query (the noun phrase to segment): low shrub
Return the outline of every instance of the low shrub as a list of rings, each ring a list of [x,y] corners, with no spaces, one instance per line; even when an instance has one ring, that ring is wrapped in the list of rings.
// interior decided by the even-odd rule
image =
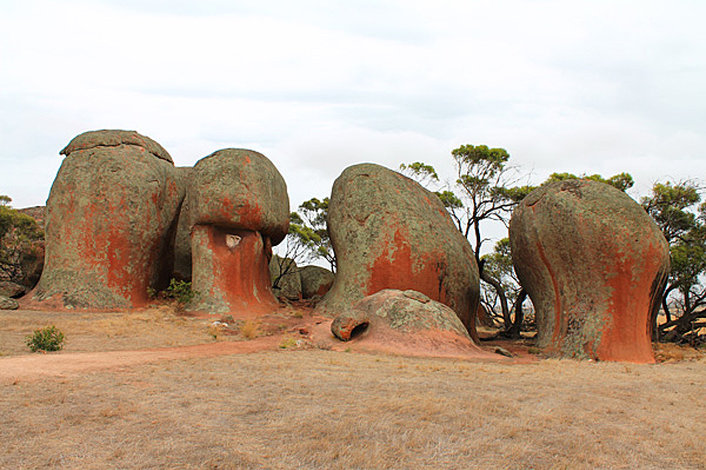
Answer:
[[[196,297],[196,292],[191,289],[191,282],[178,280],[172,278],[168,287],[164,292],[166,298],[177,300],[176,301],[181,304],[187,304]]]
[[[34,331],[33,334],[26,337],[26,344],[32,352],[43,351],[57,351],[62,349],[65,337],[63,333],[54,326],[53,325],[48,327]]]

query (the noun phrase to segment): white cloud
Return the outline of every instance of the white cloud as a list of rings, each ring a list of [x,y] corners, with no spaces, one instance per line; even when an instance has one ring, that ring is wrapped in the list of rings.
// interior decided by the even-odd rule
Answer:
[[[395,168],[400,163],[423,159],[449,175],[451,149],[466,142],[506,147],[514,160],[538,180],[555,171],[613,174],[624,170],[633,173],[643,193],[655,179],[705,175],[706,97],[706,33],[700,24],[706,13],[706,3],[685,1],[665,2],[457,1],[271,2],[210,0],[202,2],[152,0],[87,2],[27,0],[0,5],[0,140],[3,145],[0,191],[14,197],[16,206],[43,204],[60,161],[57,153],[76,133],[95,128],[133,128],[163,143],[179,165],[188,165],[221,147],[251,147],[271,157],[287,180],[293,207],[307,197],[323,196],[346,165],[369,160]]]

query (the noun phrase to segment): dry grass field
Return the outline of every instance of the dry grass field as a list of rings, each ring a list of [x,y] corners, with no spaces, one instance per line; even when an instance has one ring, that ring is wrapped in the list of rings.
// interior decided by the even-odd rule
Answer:
[[[0,468],[181,468],[326,469],[593,468],[706,468],[706,360],[702,353],[665,347],[659,353],[666,363],[647,365],[544,360],[521,364],[391,356],[320,350],[278,349],[276,341],[269,351],[167,360],[127,367],[102,368],[62,377],[39,376],[0,384]],[[158,314],[152,311],[126,315],[100,314],[81,319],[77,314],[54,315],[54,323],[67,334],[67,350],[42,357],[92,351],[184,345],[210,341],[206,320],[170,317],[165,310]],[[13,312],[3,312],[0,327],[0,368],[27,351],[15,343],[26,334],[18,324],[45,320],[40,313],[17,313],[18,319],[5,321]],[[117,334],[121,320],[127,326],[123,334]]]

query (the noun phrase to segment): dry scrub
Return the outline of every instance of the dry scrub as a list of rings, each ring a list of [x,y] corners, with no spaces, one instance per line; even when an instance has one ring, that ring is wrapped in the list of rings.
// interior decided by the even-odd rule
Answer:
[[[267,468],[280,469],[341,468],[704,468],[706,452],[703,442],[705,417],[706,360],[655,365],[632,365],[551,360],[519,365],[381,356],[313,350],[271,352],[163,362],[124,370],[95,372],[68,379],[47,379],[0,387],[0,468]]]

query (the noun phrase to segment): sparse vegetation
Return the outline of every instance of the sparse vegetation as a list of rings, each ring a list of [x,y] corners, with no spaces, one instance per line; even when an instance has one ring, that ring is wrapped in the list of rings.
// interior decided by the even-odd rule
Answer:
[[[153,288],[148,288],[147,295],[153,299],[163,299],[176,301],[179,307],[182,308],[198,296],[198,292],[193,290],[192,287],[191,282],[180,280],[172,278],[168,287],[164,290],[160,292],[155,291]]]
[[[57,351],[63,348],[64,339],[64,334],[53,325],[37,330],[35,330],[32,335],[27,336],[25,343],[33,353],[40,351],[46,352]]]
[[[240,332],[243,337],[247,339],[254,339],[260,335],[260,323],[254,320],[249,319],[244,321],[240,327]]]

